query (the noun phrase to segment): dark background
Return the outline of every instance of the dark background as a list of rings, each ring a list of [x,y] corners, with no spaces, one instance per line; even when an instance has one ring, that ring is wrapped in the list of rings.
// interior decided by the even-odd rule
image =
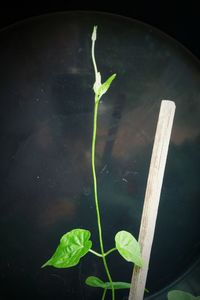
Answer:
[[[198,7],[198,1],[173,1],[172,3],[169,1],[160,1],[157,3],[153,1],[126,1],[122,0],[110,1],[102,1],[98,0],[92,1],[82,1],[78,0],[68,1],[48,1],[45,6],[47,8],[41,7],[42,2],[38,3],[31,0],[23,4],[18,1],[12,3],[12,1],[5,3],[9,6],[0,8],[0,28],[7,26],[21,20],[31,17],[60,11],[79,10],[87,10],[107,12],[121,15],[136,19],[151,25],[163,31],[177,40],[191,51],[196,56],[200,59],[200,43],[199,39],[200,23],[200,11]]]
[[[98,11],[111,13],[129,17],[149,24],[159,29],[177,40],[192,52],[196,57],[200,58],[200,43],[199,39],[200,19],[200,11],[195,3],[195,6],[190,0],[190,3],[184,1],[180,4],[174,0],[174,4],[166,3],[161,0],[159,4],[155,4],[154,2],[147,0],[148,1],[132,2],[130,0],[128,4],[123,0],[116,0],[114,4],[110,3],[109,0],[104,4],[99,0],[92,4],[87,4],[87,1],[82,0],[82,5],[77,3],[73,0],[74,3],[65,1],[65,4],[57,3],[48,3],[47,8],[43,8],[38,4],[31,0],[26,2],[26,5],[22,6],[19,2],[12,4],[11,2],[9,8],[0,8],[0,28],[8,26],[22,20],[39,15],[52,13],[62,11],[83,10]],[[75,0],[78,2],[81,0]]]

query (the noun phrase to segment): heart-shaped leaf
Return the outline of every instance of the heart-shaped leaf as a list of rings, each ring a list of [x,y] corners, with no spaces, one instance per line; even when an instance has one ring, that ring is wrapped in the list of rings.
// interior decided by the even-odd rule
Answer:
[[[110,86],[113,80],[115,79],[116,75],[117,74],[114,74],[112,75],[102,84],[101,85],[98,89],[97,93],[98,97],[99,100],[102,96],[102,95],[106,93]]]
[[[170,291],[168,294],[168,300],[199,300],[200,298],[200,296],[196,297],[191,294],[190,293],[178,290],[172,290],[174,291]]]
[[[85,283],[89,286],[93,287],[97,287],[105,289],[112,289],[111,284],[110,282],[104,282],[100,279],[97,277],[93,276],[89,276],[86,280]],[[129,289],[131,285],[130,283],[122,282],[113,282],[113,285],[114,289]]]
[[[118,251],[123,258],[129,262],[131,262],[140,267],[144,266],[143,265],[143,263],[141,255],[140,246],[136,239],[134,238],[132,234],[126,231],[121,231],[117,233],[115,237],[115,241],[116,247]]]
[[[57,268],[68,268],[74,266],[78,264],[81,257],[82,257],[89,251],[92,246],[92,242],[89,240],[91,235],[89,231],[84,229],[75,229],[63,235],[60,241],[60,243],[52,257],[41,267],[49,266],[53,266]]]

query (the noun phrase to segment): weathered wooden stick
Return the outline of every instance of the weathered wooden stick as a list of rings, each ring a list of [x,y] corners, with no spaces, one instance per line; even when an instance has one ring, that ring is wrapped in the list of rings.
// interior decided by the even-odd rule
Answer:
[[[141,300],[143,299],[147,275],[152,244],[153,240],[156,222],[161,190],[166,162],[169,144],[173,122],[175,111],[175,103],[172,101],[164,100],[161,102],[161,106],[157,126],[153,148],[147,184],[144,203],[139,235],[139,243],[141,247],[141,251],[144,262],[144,266],[142,268],[134,267],[132,278],[131,286],[129,296],[129,300]]]

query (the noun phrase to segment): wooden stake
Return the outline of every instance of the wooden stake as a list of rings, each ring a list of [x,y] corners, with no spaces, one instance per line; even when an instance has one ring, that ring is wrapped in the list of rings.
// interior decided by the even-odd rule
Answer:
[[[141,251],[144,262],[144,266],[141,268],[135,266],[134,268],[129,296],[129,300],[141,300],[143,299],[149,263],[150,256],[154,234],[161,191],[169,144],[173,122],[175,111],[175,103],[172,101],[164,100],[161,102],[161,106],[157,126],[154,143],[151,160],[146,190],[144,203],[139,235],[139,243],[141,247]]]

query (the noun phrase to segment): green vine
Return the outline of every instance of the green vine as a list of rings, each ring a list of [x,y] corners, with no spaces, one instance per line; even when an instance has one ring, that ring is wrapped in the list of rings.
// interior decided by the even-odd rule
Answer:
[[[94,113],[93,124],[92,147],[91,151],[92,153],[92,169],[94,193],[94,197],[96,212],[98,231],[100,248],[101,254],[92,249],[92,242],[90,239],[91,234],[88,230],[77,228],[79,229],[74,229],[66,233],[61,237],[60,242],[54,254],[42,267],[51,266],[58,268],[67,268],[72,267],[78,264],[81,258],[89,252],[102,259],[102,260],[108,280],[107,283],[94,276],[90,276],[86,279],[85,283],[89,286],[103,289],[103,294],[101,300],[105,300],[108,289],[111,290],[112,296],[112,300],[115,300],[115,290],[120,289],[130,289],[130,283],[122,282],[113,282],[106,258],[110,254],[117,250],[120,255],[127,261],[135,264],[139,267],[142,267],[143,263],[140,250],[140,246],[132,234],[124,230],[118,232],[115,236],[115,247],[111,248],[105,253],[102,233],[101,218],[99,207],[97,180],[95,162],[95,156],[97,132],[98,110],[101,98],[108,90],[112,82],[115,78],[116,74],[111,75],[104,83],[101,83],[101,75],[97,68],[95,56],[95,44],[97,37],[97,26],[94,26],[91,38],[92,42],[91,53],[95,76],[95,81],[93,86],[94,96]]]
[[[105,270],[112,289],[112,300],[116,299],[115,298],[115,293],[112,280],[105,256],[104,249],[102,234],[101,221],[98,199],[97,184],[96,172],[95,163],[95,149],[96,141],[97,125],[97,121],[99,102],[102,95],[103,94],[99,92],[102,86],[101,81],[101,75],[97,68],[94,51],[95,48],[96,34],[97,27],[95,26],[93,31],[92,38],[92,59],[94,68],[95,76],[95,82],[93,87],[95,95],[95,101],[94,114],[93,127],[92,148],[92,170],[93,176],[94,190],[95,208],[96,206],[97,222],[98,226],[99,240],[102,258]],[[109,83],[107,90],[109,86],[114,79],[116,75],[117,74],[113,74],[110,78]],[[106,298],[105,297],[106,291],[105,289],[102,299]]]

